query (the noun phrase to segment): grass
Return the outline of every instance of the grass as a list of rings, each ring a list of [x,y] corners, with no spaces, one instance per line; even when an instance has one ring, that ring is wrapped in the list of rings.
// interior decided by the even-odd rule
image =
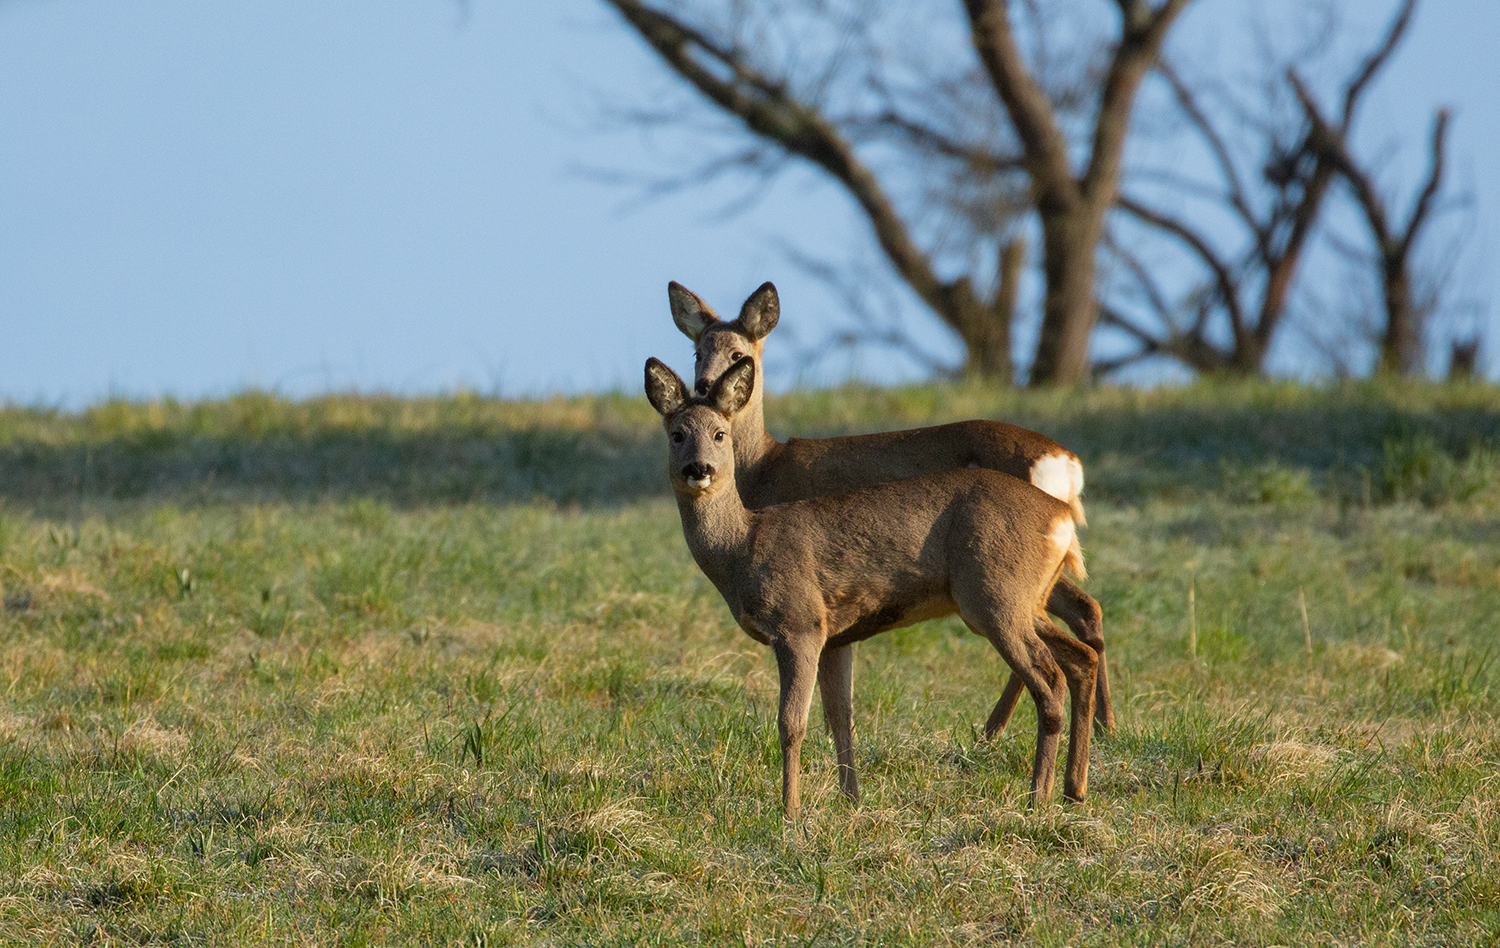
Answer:
[[[662,471],[661,435],[645,399],[622,395],[515,404],[465,396],[423,401],[340,396],[295,403],[255,393],[203,404],[110,403],[79,413],[0,409],[0,940],[16,944],[1265,944],[1492,944],[1500,942],[1500,392],[1492,388],[1363,385],[1317,389],[1269,384],[1043,395],[976,388],[847,389],[789,395],[767,405],[776,433],[821,434],[980,415],[1021,421],[1076,447],[1089,467],[1089,588],[1104,606],[1120,728],[1095,742],[1089,803],[1024,812],[1035,719],[1027,702],[997,743],[977,737],[1004,674],[987,645],[950,620],[884,634],[857,649],[857,753],[866,799],[854,808],[838,796],[831,744],[818,726],[805,753],[804,822],[781,821],[771,656],[740,633],[687,555]]]

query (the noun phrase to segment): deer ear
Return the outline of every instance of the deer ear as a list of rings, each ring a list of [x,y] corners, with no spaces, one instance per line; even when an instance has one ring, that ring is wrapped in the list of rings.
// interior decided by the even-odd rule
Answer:
[[[645,366],[645,389],[648,400],[663,417],[669,416],[682,408],[689,396],[686,387],[677,374],[662,362],[653,357],[648,359]]]
[[[674,322],[681,332],[696,343],[709,326],[720,321],[711,308],[696,294],[674,281],[669,283],[669,299],[671,312]]]
[[[773,283],[767,281],[751,294],[742,307],[738,321],[747,334],[756,341],[761,340],[775,328],[779,319],[779,298]]]
[[[727,416],[732,416],[740,411],[749,400],[753,392],[756,371],[754,358],[745,358],[735,363],[719,377],[709,392],[707,399],[716,410]]]

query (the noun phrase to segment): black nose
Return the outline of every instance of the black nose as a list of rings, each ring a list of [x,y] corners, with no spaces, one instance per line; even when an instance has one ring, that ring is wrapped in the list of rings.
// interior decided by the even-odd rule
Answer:
[[[713,476],[714,471],[713,466],[705,462],[690,462],[683,467],[682,472],[685,479],[700,479]]]
[[[710,387],[710,384],[708,380],[704,378],[698,378],[695,383],[695,391],[698,396],[706,395]]]

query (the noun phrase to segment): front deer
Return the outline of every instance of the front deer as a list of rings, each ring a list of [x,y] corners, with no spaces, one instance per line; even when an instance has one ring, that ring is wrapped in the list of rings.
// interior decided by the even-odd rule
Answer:
[[[774,648],[780,677],[779,733],[783,755],[783,807],[790,818],[800,811],[800,751],[816,682],[837,750],[841,790],[858,800],[852,743],[851,644],[886,630],[957,612],[971,630],[989,640],[1032,695],[1038,710],[1038,737],[1030,797],[1032,806],[1051,800],[1066,686],[1073,699],[1064,796],[1080,802],[1085,796],[1097,663],[1094,651],[1057,630],[1042,611],[1065,563],[1076,566],[1079,555],[1072,512],[1067,504],[1013,477],[982,469],[946,471],[751,512],[737,490],[732,418],[750,401],[756,374],[754,359],[742,359],[722,375],[703,397],[692,398],[676,373],[654,358],[645,370],[646,396],[663,418],[669,441],[669,472],[688,547],[747,635]]]
[[[733,419],[737,488],[750,509],[849,491],[901,478],[947,470],[978,467],[1006,473],[1028,482],[1071,505],[1077,524],[1083,524],[1083,471],[1077,456],[1043,434],[1000,422],[977,420],[893,432],[837,438],[774,440],[764,428],[763,387],[758,378],[748,404]],[[766,282],[746,300],[737,319],[722,321],[700,297],[675,282],[669,284],[669,300],[675,325],[694,342],[696,389],[700,395],[736,361],[750,357],[760,361],[764,340],[779,321],[779,301],[774,285]],[[1097,723],[1107,730],[1114,726],[1102,631],[1102,613],[1097,602],[1065,575],[1053,587],[1047,608],[1065,622],[1073,633],[1099,655],[1095,711]],[[1021,681],[1013,674],[985,725],[990,737],[1003,729],[1020,697]],[[1081,562],[1074,571],[1083,576]]]

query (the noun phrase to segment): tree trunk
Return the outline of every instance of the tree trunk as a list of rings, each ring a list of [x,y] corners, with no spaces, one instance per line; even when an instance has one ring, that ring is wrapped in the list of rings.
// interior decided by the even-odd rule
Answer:
[[[1380,372],[1396,374],[1404,378],[1411,378],[1420,374],[1423,366],[1422,316],[1412,298],[1408,269],[1404,257],[1391,255],[1388,250],[1385,261],[1383,287],[1387,316],[1379,368]]]
[[[1010,384],[1013,378],[1009,324],[1001,322],[993,311],[982,305],[974,305],[966,315],[966,330],[961,335],[965,342],[967,357],[964,367],[964,374],[979,377],[989,381]]]
[[[966,292],[955,294],[957,305],[951,324],[955,326],[966,346],[967,356],[964,373],[1007,384],[1013,383],[1012,332],[1018,288],[1025,262],[1026,244],[1022,238],[1003,245],[1000,252],[997,293],[991,304],[985,305]]]
[[[1246,333],[1238,340],[1221,374],[1238,377],[1253,378],[1264,374],[1264,364],[1267,348],[1255,333]]]
[[[1079,384],[1087,378],[1089,362],[1088,350],[1091,334],[1097,319],[1097,302],[1094,291],[1095,257],[1102,233],[1103,213],[1081,201],[1073,201],[1065,210],[1043,208],[1041,216],[1044,239],[1044,267],[1046,282],[1043,321],[1036,359],[1031,369],[1030,384],[1034,386]]]
[[[965,0],[974,46],[1021,142],[1044,237],[1043,261],[1047,284],[1042,331],[1030,378],[1032,386],[1079,384],[1087,379],[1089,338],[1098,316],[1093,284],[1104,217],[1115,201],[1132,104],[1143,78],[1155,60],[1168,30],[1189,0],[1166,0],[1156,8],[1144,0],[1121,0],[1121,34],[1103,79],[1083,176],[1076,175],[1070,143],[1049,95],[1033,76],[1011,30],[1008,0]]]

